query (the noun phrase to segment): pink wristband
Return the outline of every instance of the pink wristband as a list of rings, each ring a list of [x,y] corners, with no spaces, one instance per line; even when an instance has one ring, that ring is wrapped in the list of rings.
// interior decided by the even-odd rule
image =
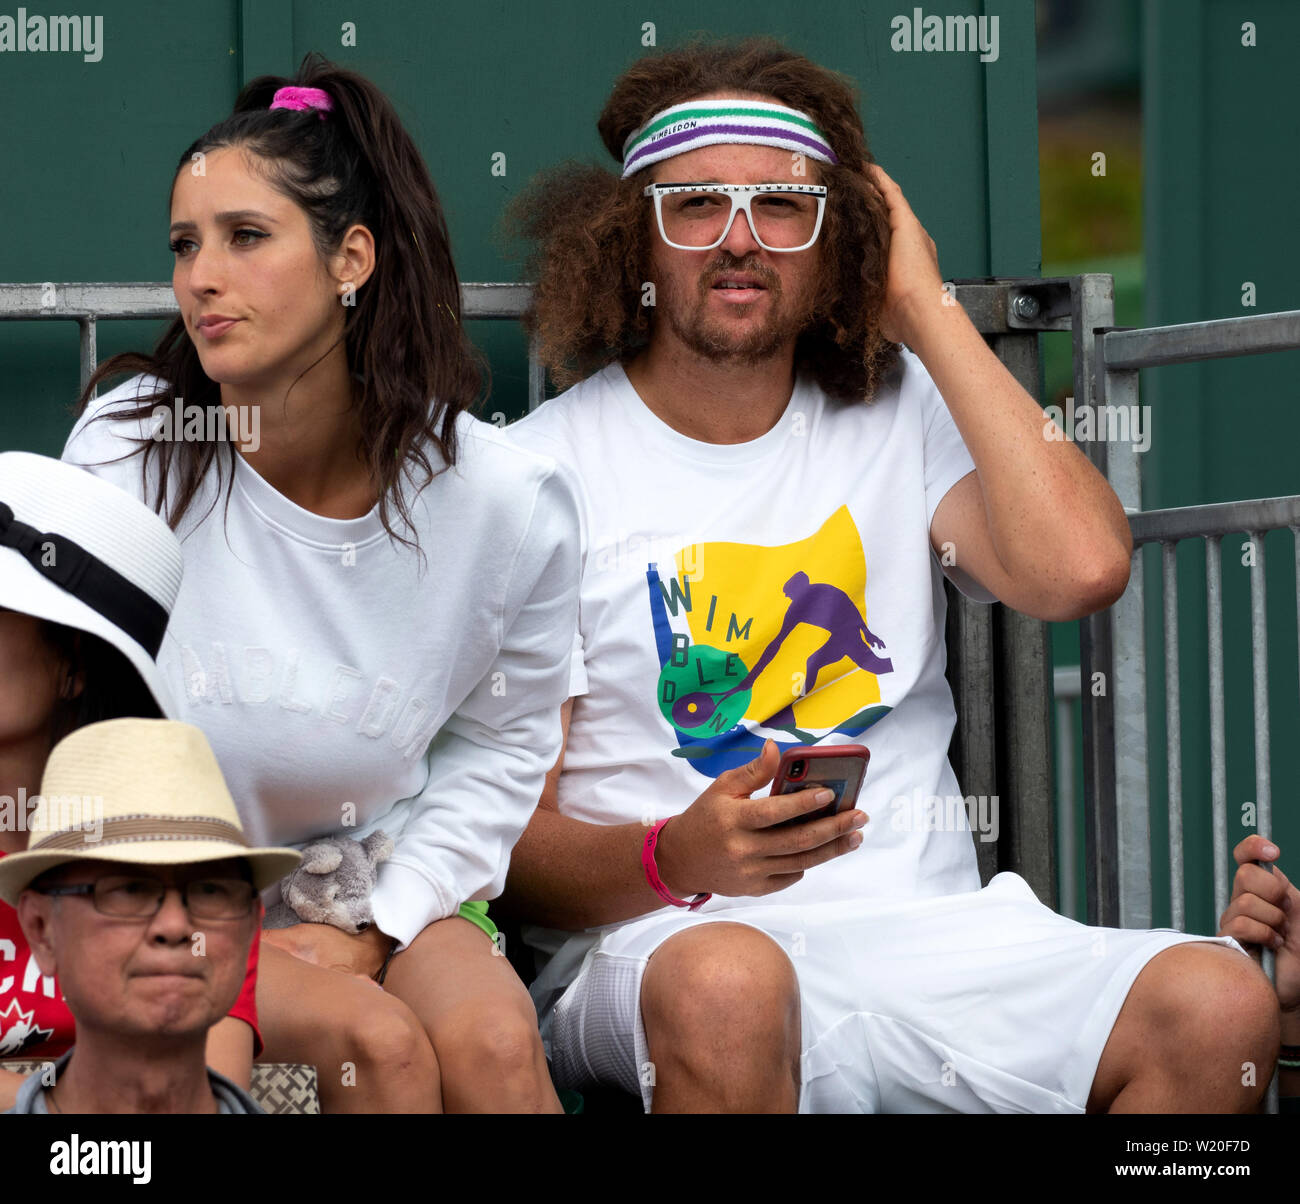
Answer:
[[[712,897],[711,892],[698,894],[689,902],[675,897],[662,881],[658,873],[654,852],[660,832],[670,820],[666,819],[655,824],[648,831],[643,845],[642,856],[642,864],[648,883],[660,898],[676,907],[685,907],[692,911],[696,911]]]

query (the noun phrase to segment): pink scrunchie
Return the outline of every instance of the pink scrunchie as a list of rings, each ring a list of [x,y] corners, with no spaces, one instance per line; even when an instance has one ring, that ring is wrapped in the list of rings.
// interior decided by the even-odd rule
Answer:
[[[333,109],[333,101],[323,89],[311,87],[286,86],[277,90],[269,106],[270,110],[279,108],[302,111],[314,109],[321,110],[320,119],[325,120],[325,112]]]

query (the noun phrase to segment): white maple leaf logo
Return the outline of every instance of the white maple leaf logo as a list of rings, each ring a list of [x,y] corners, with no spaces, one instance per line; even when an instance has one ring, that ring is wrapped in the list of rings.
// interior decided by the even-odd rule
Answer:
[[[18,1000],[14,997],[6,1009],[0,1013],[0,1057],[8,1057],[22,1052],[26,1049],[44,1042],[53,1034],[53,1028],[41,1029],[34,1023],[34,1009],[26,1012],[19,1007]]]

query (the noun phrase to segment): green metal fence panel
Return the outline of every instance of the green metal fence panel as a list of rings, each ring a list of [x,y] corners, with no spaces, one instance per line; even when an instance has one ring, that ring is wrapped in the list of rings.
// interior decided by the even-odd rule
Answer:
[[[1146,0],[1143,68],[1146,296],[1145,326],[1300,309],[1300,232],[1294,214],[1300,179],[1294,124],[1296,54],[1300,44],[1300,7],[1289,0],[1265,0],[1247,5],[1226,0]],[[1295,494],[1300,488],[1294,449],[1300,430],[1300,351],[1142,371],[1141,401],[1151,407],[1152,447],[1143,459],[1145,509]],[[1255,774],[1250,623],[1250,561],[1266,563],[1272,780],[1274,784],[1273,834],[1283,849],[1286,869],[1300,848],[1300,813],[1289,804],[1284,786],[1300,775],[1298,676],[1294,560],[1288,531],[1269,534],[1262,557],[1243,534],[1223,539],[1224,700],[1230,846],[1252,830]],[[1186,880],[1210,881],[1209,682],[1204,548],[1189,545],[1178,552],[1181,727]],[[1163,801],[1166,788],[1164,678],[1158,670],[1148,680],[1152,799]],[[1157,922],[1168,922],[1167,826],[1162,805],[1152,807],[1153,883]],[[1149,548],[1147,556],[1149,664],[1159,667],[1164,657],[1159,549]],[[1188,911],[1189,930],[1212,928],[1217,919],[1205,905]]]

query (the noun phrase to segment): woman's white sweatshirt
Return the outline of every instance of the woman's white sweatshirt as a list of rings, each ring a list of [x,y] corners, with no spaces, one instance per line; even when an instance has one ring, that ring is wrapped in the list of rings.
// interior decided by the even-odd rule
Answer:
[[[376,925],[406,945],[430,922],[454,915],[463,901],[494,898],[503,889],[512,847],[528,823],[561,745],[560,707],[568,696],[570,659],[578,626],[579,522],[574,495],[552,459],[509,444],[496,428],[463,413],[458,420],[459,462],[408,497],[420,554],[390,539],[375,508],[362,518],[337,520],[306,511],[277,491],[238,454],[227,508],[228,469],[209,472],[178,530],[185,556],[185,577],[158,661],[186,720],[206,731],[253,844],[298,845],[325,834],[363,836],[380,828],[396,841],[392,858],[380,866],[373,898]],[[93,402],[74,428],[62,455],[151,503],[156,495],[153,471],[146,496],[139,454],[117,459],[154,431],[180,436],[182,425],[104,418],[152,391],[152,380],[138,376]]]

